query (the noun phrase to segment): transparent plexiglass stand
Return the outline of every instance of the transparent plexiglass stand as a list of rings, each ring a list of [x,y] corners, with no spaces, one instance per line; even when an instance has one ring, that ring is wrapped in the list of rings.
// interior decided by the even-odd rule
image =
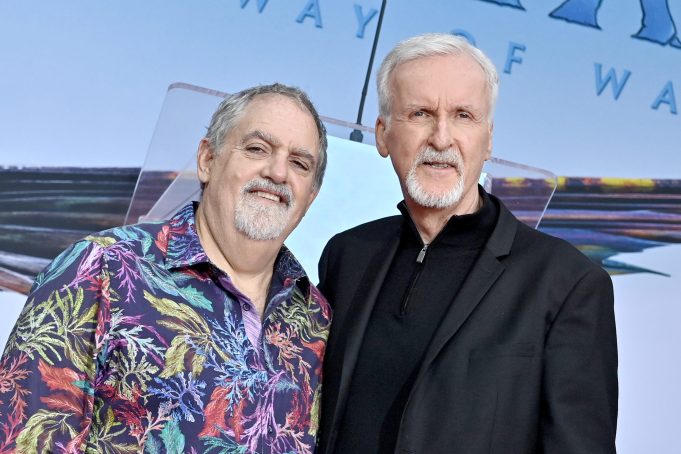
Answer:
[[[312,282],[317,282],[317,261],[326,242],[334,234],[359,224],[382,217],[398,214],[396,205],[402,198],[398,182],[389,160],[381,158],[375,149],[374,129],[322,116],[327,129],[329,143],[327,172],[319,195],[298,227],[287,240],[286,244],[303,264]],[[196,150],[214,111],[226,93],[177,82],[169,87],[126,218],[126,224],[167,219],[187,203],[200,198],[200,188],[196,173]],[[480,181],[487,191],[497,195],[520,220],[533,227],[537,227],[557,186],[557,177],[548,171],[494,157],[485,163]],[[361,143],[348,139],[358,135],[359,130],[363,136]]]

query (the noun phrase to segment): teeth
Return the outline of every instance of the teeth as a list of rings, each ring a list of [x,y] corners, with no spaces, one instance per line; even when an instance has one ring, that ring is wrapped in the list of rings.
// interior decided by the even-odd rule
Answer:
[[[259,191],[255,191],[255,195],[262,197],[275,202],[280,202],[281,198],[278,196],[274,194],[266,192]]]
[[[430,166],[438,169],[442,169],[450,167],[450,165],[445,163],[428,163]]]

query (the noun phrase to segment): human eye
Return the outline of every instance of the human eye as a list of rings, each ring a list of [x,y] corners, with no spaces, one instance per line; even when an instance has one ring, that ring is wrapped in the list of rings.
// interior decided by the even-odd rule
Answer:
[[[311,165],[307,160],[300,158],[293,158],[291,161],[292,165],[298,170],[305,173],[310,171],[311,167]]]
[[[249,144],[244,147],[245,151],[249,154],[253,156],[265,156],[269,153],[267,147],[261,144],[257,143],[252,143],[254,144]]]
[[[408,119],[417,124],[420,123],[426,122],[430,117],[430,115],[428,111],[424,109],[415,109],[411,111],[410,111],[408,115]]]

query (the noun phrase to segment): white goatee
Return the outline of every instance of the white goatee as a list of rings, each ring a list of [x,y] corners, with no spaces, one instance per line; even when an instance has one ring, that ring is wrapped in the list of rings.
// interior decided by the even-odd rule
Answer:
[[[290,221],[290,215],[295,203],[294,197],[290,187],[284,184],[278,184],[266,179],[257,178],[249,181],[241,188],[240,196],[236,203],[234,221],[236,229],[251,239],[261,241],[272,240],[281,236]],[[272,200],[274,204],[263,199]]]
[[[412,166],[407,175],[406,181],[407,191],[410,197],[418,204],[424,207],[442,209],[456,205],[461,199],[463,195],[465,182],[464,179],[464,165],[460,153],[450,148],[444,151],[437,151],[431,147],[427,147],[418,154]],[[427,190],[419,180],[417,173],[417,167],[425,163],[449,165],[455,168],[459,176],[456,183],[452,188],[442,191],[437,191]]]

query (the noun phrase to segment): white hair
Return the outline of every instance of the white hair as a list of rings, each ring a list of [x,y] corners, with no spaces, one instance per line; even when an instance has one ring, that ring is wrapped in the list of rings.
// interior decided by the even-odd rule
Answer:
[[[399,42],[384,59],[377,74],[377,84],[379,104],[379,114],[389,122],[391,111],[390,79],[393,72],[400,64],[413,60],[426,57],[449,55],[467,55],[473,58],[482,69],[486,79],[490,101],[488,122],[491,121],[498,93],[499,77],[495,66],[489,58],[480,50],[469,43],[465,38],[445,33],[430,33],[416,36]]]

